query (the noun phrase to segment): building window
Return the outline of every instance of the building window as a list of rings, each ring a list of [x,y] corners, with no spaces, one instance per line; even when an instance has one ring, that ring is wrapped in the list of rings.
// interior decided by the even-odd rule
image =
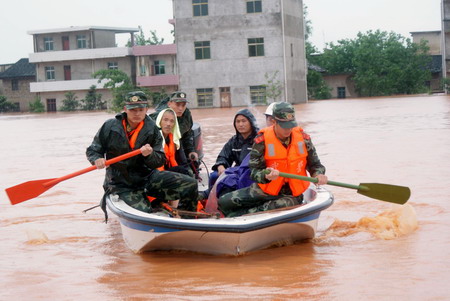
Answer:
[[[260,0],[247,0],[247,13],[257,13],[262,12],[262,1]]]
[[[264,86],[250,86],[250,91],[251,103],[254,104],[266,104],[265,98],[266,92],[266,87]]]
[[[248,41],[249,56],[251,57],[260,56],[264,56],[264,38],[249,38]]]
[[[53,66],[48,66],[50,67],[45,67],[45,72],[46,80],[55,80],[55,70]]]
[[[158,61],[154,61],[154,74],[158,75],[161,74],[165,74],[165,61],[164,61],[156,60]]]
[[[205,88],[201,89],[197,89],[197,99],[198,107],[212,107],[213,105],[213,89],[211,88]]]
[[[208,0],[192,0],[193,8],[193,16],[207,16],[208,14]]]
[[[145,76],[146,74],[146,66],[144,65],[140,65],[140,76]]]
[[[77,40],[77,48],[82,49],[87,48],[87,44],[86,37],[85,35],[78,35],[76,36]]]
[[[209,59],[211,58],[210,43],[209,41],[203,41],[199,42],[194,42],[195,50],[195,59]]]
[[[12,86],[12,91],[16,91],[19,90],[19,81],[17,79],[13,79],[11,82]]]
[[[45,51],[50,51],[54,50],[54,46],[53,39],[52,37],[47,37],[45,38],[44,39],[44,47]]]
[[[111,70],[118,70],[118,63],[116,62],[108,62],[108,69]]]

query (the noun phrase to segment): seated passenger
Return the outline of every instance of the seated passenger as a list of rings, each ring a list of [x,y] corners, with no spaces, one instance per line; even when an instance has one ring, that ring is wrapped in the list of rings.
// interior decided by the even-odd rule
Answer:
[[[195,151],[194,142],[194,133],[192,129],[193,123],[192,115],[190,111],[187,107],[187,98],[186,93],[182,92],[173,92],[168,98],[164,99],[160,102],[156,108],[154,113],[150,114],[150,117],[155,121],[160,111],[167,108],[171,108],[176,114],[178,122],[181,135],[180,141],[181,143],[181,148],[185,154],[186,158],[190,159],[194,161],[198,161],[198,155]]]
[[[180,132],[178,122],[176,117],[176,113],[170,108],[166,108],[159,112],[156,119],[156,125],[161,129],[161,133],[163,138],[163,142],[164,150],[166,158],[165,164],[157,169],[161,170],[172,171],[193,176],[189,172],[190,169],[187,162],[184,152],[181,151],[180,144],[181,133]]]
[[[234,165],[239,166],[243,160],[251,150],[253,144],[253,140],[259,130],[254,115],[247,109],[242,109],[237,112],[234,119],[233,124],[236,134],[228,140],[217,157],[216,162],[212,168],[213,171],[210,176],[209,187],[212,187],[219,176],[228,168]]]

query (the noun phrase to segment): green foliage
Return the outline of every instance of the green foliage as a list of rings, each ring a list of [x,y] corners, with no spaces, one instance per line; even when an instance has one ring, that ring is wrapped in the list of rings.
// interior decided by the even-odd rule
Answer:
[[[327,99],[331,98],[331,92],[332,88],[331,88],[327,85],[320,72],[313,70],[308,70],[307,79],[307,84],[308,98],[313,99],[319,100],[320,99]]]
[[[321,73],[312,69],[308,69],[307,78],[307,84],[308,98],[313,99],[327,99],[331,98],[331,92],[332,88],[327,85]],[[307,6],[304,6],[304,13],[305,35],[305,47],[306,57],[308,65],[320,65],[319,56],[313,54],[318,54],[318,49],[308,40],[312,34],[312,25],[311,21],[307,19],[308,12],[307,11]]]
[[[159,39],[157,35],[155,30],[150,30],[150,35],[152,35],[148,38],[146,38],[141,26],[138,26],[139,30],[139,33],[134,35],[134,39],[135,45],[141,45],[139,46],[150,45],[158,45],[163,44],[164,40],[164,38]],[[130,47],[134,45],[131,45],[131,40],[128,40],[127,45],[125,46]]]
[[[61,108],[59,109],[62,111],[76,111],[80,105],[78,99],[77,101],[77,96],[75,96],[75,93],[71,91],[70,91],[64,94],[66,98],[62,100],[63,104]]]
[[[16,106],[14,103],[7,101],[7,100],[6,96],[0,95],[0,112],[12,112],[16,111]]]
[[[169,96],[163,87],[160,91],[154,92],[147,92],[148,100],[149,98],[152,102],[154,107],[157,107],[160,102],[165,98]]]
[[[81,105],[82,110],[104,110],[107,108],[106,103],[107,102],[102,100],[102,94],[98,93],[97,93],[95,84],[94,86],[93,84],[88,91],[84,99],[81,100],[82,106]]]
[[[98,78],[98,84],[103,80],[107,80],[103,87],[111,90],[113,96],[112,105],[111,109],[116,112],[119,112],[123,109],[125,96],[127,93],[132,91],[136,89],[132,83],[130,77],[124,72],[120,70],[105,69],[95,72],[93,75],[94,78]]]
[[[43,103],[41,101],[40,97],[36,96],[34,101],[29,103],[29,108],[30,112],[39,113],[45,112],[45,107]]]
[[[355,40],[340,40],[337,44],[329,43],[320,59],[320,66],[326,69],[331,74],[342,73],[353,74],[356,90],[360,96],[377,96],[399,94],[412,94],[426,92],[425,82],[431,78],[431,73],[426,67],[431,58],[428,54],[429,49],[425,40],[417,44],[396,33],[377,30],[358,34]]]
[[[272,75],[265,73],[265,78],[267,82],[268,83],[262,86],[266,87],[265,92],[265,96],[267,102],[267,99],[273,99],[273,102],[276,102],[282,93],[283,91],[283,85],[281,81],[277,79],[279,71],[275,71]]]
[[[442,78],[440,83],[440,87],[441,89],[446,91],[448,94],[448,92],[450,89],[450,78]]]

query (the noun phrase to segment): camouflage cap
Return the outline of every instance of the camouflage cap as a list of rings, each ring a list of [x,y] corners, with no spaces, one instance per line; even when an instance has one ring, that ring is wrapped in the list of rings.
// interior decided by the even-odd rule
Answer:
[[[186,93],[179,91],[172,93],[170,97],[169,101],[182,102],[188,102],[187,98]]]
[[[295,119],[295,111],[293,107],[290,103],[284,102],[279,102],[281,103],[276,103],[273,108],[273,112],[272,116],[281,127],[287,129],[295,127],[298,125]]]
[[[128,92],[125,98],[125,107],[128,109],[143,108],[148,107],[148,103],[147,98],[144,92],[140,91],[138,91]]]

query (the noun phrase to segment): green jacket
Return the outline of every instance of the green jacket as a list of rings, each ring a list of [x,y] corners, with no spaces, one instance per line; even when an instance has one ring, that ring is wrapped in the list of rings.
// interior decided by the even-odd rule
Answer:
[[[132,190],[144,189],[147,177],[151,174],[154,169],[161,166],[165,163],[165,156],[162,145],[162,137],[158,129],[153,120],[146,116],[144,120],[144,125],[139,134],[134,149],[138,149],[148,143],[153,149],[152,154],[146,157],[138,155],[114,164],[106,168],[106,172],[104,184],[104,188],[107,193],[119,193]],[[122,120],[126,118],[126,113],[122,113],[106,121],[99,130],[95,136],[91,145],[87,148],[86,153],[87,159],[93,164],[99,158],[111,159],[118,156],[132,151],[127,138],[123,127]]]

